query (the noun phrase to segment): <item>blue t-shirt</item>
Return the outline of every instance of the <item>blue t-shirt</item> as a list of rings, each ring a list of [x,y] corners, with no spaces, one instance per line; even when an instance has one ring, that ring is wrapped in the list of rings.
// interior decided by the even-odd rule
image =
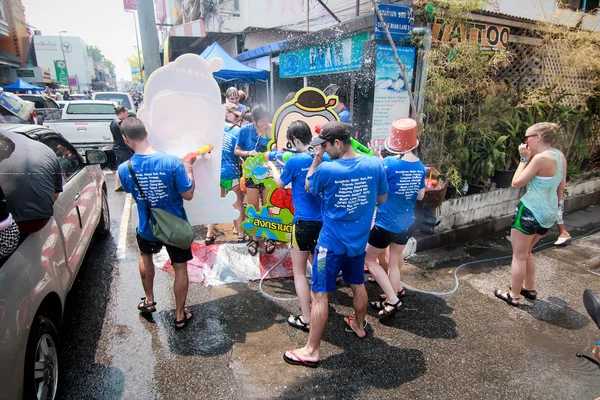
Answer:
[[[239,103],[238,104],[238,110],[241,112],[245,109],[249,110],[249,107],[243,104]]]
[[[338,115],[340,121],[343,122],[347,123],[351,123],[351,116],[349,111],[348,108],[344,107],[344,108]]]
[[[186,172],[182,161],[177,157],[160,152],[147,155],[135,154],[130,160],[139,183],[147,199],[148,203],[141,199],[136,185],[130,173],[127,162],[122,163],[118,168],[118,172],[123,188],[126,192],[131,193],[137,204],[139,220],[138,233],[141,237],[149,241],[160,241],[153,236],[151,227],[147,218],[146,207],[149,202],[150,207],[162,209],[181,218],[187,219],[183,204],[183,199],[180,194],[189,191],[193,184]]]
[[[387,176],[389,191],[387,201],[379,207],[376,218],[375,225],[394,233],[399,233],[404,232],[413,225],[415,219],[414,212],[414,204],[421,189],[425,188],[426,169],[420,160],[412,162],[405,161],[395,156],[389,156],[384,159],[383,162]]]
[[[224,125],[224,131],[222,151],[222,159],[220,180],[231,180],[239,178],[238,163],[238,158],[234,153],[236,143],[239,135],[240,128],[227,122]]]
[[[368,239],[376,203],[376,197],[388,193],[388,185],[384,168],[380,160],[371,156],[360,156],[352,159],[339,159],[334,162],[322,163],[308,180],[310,192],[323,195],[323,226],[318,241],[319,246],[327,249],[336,254],[346,254],[351,257],[360,255],[364,253]]]
[[[305,182],[308,171],[313,161],[313,157],[305,153],[301,153],[291,156],[283,167],[283,171],[280,178],[285,185],[292,183],[292,199],[294,206],[294,217],[293,221],[295,224],[298,220],[311,221],[322,221],[321,210],[321,199],[319,195],[312,194],[306,191],[305,186]]]
[[[235,146],[239,146],[243,151],[250,151],[255,150],[258,152],[264,152],[267,150],[267,146],[270,141],[270,137],[263,138],[259,136],[254,126],[254,123],[243,126],[240,130],[238,139]]]

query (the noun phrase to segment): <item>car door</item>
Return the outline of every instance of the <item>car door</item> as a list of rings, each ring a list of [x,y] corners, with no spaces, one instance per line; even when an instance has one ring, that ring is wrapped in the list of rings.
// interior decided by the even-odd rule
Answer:
[[[65,182],[57,203],[62,211],[56,217],[64,236],[69,268],[74,274],[80,265],[95,228],[95,222],[99,214],[100,203],[99,199],[95,173],[88,169],[74,147],[68,142],[59,136],[52,134],[43,136],[42,142],[52,149],[57,156]]]

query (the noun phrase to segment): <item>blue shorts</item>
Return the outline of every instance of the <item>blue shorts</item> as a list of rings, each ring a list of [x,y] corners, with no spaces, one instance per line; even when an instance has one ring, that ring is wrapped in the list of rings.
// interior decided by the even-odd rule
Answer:
[[[336,292],[336,282],[339,272],[342,271],[342,276],[345,282],[349,284],[359,285],[364,284],[364,269],[366,252],[360,255],[352,257],[345,254],[335,254],[324,248],[317,246],[315,253],[312,269],[312,292]]]

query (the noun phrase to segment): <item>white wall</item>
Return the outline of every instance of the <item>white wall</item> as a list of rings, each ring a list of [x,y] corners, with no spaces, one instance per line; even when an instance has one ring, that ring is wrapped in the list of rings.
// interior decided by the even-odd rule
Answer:
[[[71,44],[73,50],[64,54],[66,60],[69,76],[78,78],[80,89],[82,91],[91,89],[91,72],[89,66],[86,44],[80,37],[63,36],[63,43]],[[60,48],[61,40],[59,36],[48,36],[34,35],[33,38],[38,66],[44,68],[49,68],[52,76],[53,80],[57,80],[54,63],[54,60],[63,60],[63,54]]]

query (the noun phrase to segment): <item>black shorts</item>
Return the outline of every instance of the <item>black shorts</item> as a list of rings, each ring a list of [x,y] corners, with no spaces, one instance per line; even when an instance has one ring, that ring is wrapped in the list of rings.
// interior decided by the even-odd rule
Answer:
[[[303,252],[307,252],[314,253],[314,252],[322,225],[322,221],[309,221],[299,220],[293,225],[292,240],[292,246]]]
[[[261,191],[265,189],[265,187],[263,183],[260,183],[256,184],[253,180],[252,178],[246,178],[246,187],[249,188],[255,188],[261,190]]]
[[[125,149],[118,147],[114,147],[113,151],[115,155],[116,161],[117,166],[129,160],[134,154],[134,152],[130,149]]]
[[[549,229],[541,227],[539,223],[536,219],[532,212],[520,202],[517,206],[512,222],[511,227],[516,229],[522,232],[527,235],[535,235],[533,234],[543,235],[547,233]]]
[[[375,226],[371,229],[369,237],[368,242],[371,246],[381,249],[385,249],[392,243],[399,245],[406,245],[410,237],[412,237],[413,231],[412,227],[407,230],[407,231],[399,233],[394,233],[384,229],[378,226]]]
[[[183,263],[193,259],[191,248],[183,250],[179,248],[159,242],[149,241],[143,238],[138,234],[136,234],[138,245],[141,252],[145,254],[156,254],[165,246],[172,263]]]

